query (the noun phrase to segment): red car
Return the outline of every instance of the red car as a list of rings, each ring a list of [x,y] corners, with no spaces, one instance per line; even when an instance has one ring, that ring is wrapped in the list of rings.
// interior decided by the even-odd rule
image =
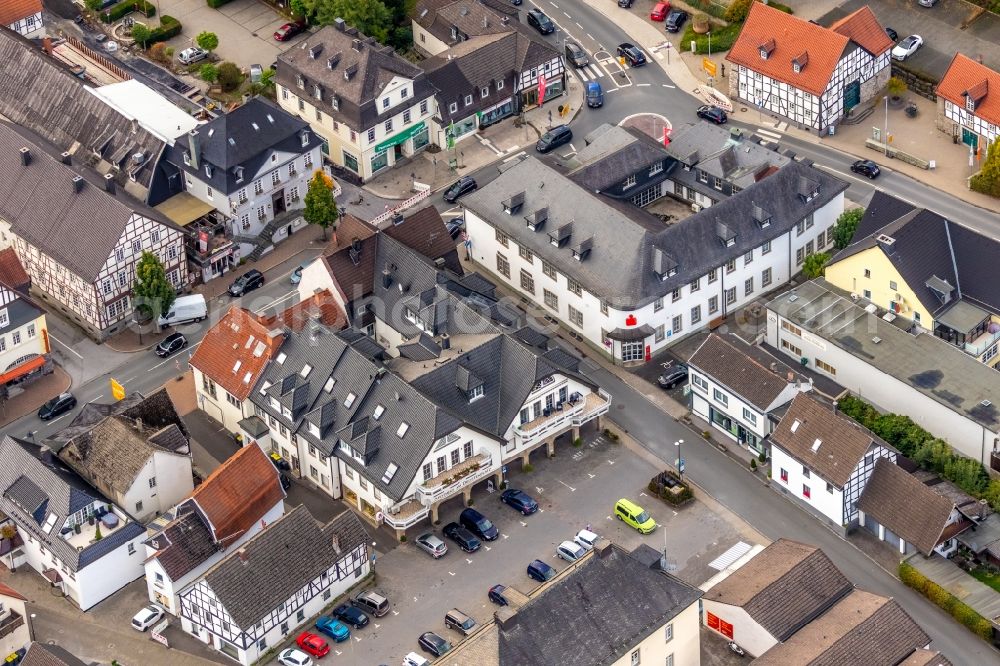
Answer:
[[[330,647],[319,635],[306,631],[299,635],[296,641],[297,646],[314,657],[320,658],[326,655],[330,652]]]
[[[305,23],[302,21],[296,21],[287,23],[278,28],[273,35],[275,40],[280,41],[278,42],[286,41],[297,35],[305,30]]]
[[[651,11],[650,15],[650,19],[654,21],[664,21],[670,9],[670,5],[669,2],[658,2]]]

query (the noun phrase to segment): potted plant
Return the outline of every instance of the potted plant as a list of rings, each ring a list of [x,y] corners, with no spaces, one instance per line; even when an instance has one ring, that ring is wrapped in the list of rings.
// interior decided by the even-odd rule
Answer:
[[[899,77],[893,76],[888,81],[886,85],[886,90],[889,96],[889,104],[893,106],[897,106],[901,105],[903,100],[902,96],[907,90],[907,84]]]

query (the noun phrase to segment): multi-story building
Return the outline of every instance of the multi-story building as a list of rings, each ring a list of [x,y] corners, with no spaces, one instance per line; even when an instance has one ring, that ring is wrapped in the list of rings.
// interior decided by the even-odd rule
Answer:
[[[436,56],[461,43],[479,36],[492,35],[511,31],[511,24],[518,24],[519,8],[505,0],[421,0],[415,5],[411,20],[414,48],[426,57]]]
[[[677,162],[666,150],[663,145],[641,131],[631,128],[603,124],[590,133],[584,140],[585,144],[568,164],[572,168],[568,177],[585,189],[612,199],[624,200],[638,206],[644,206],[673,191],[667,185],[671,174],[678,167]]]
[[[31,627],[28,623],[25,608],[25,603],[28,599],[10,586],[0,583],[0,655],[22,654],[32,640]]]
[[[11,175],[0,188],[0,233],[14,249],[32,281],[32,292],[100,341],[124,329],[133,319],[132,285],[135,278],[135,266],[144,251],[158,255],[171,283],[179,288],[187,282],[187,272],[182,231],[127,194],[120,192],[113,174],[98,175],[85,166],[75,164],[70,153],[63,153],[58,159],[15,126],[0,126],[0,170]],[[24,205],[37,192],[45,192],[46,207]]]
[[[984,156],[987,146],[996,139],[1000,131],[1000,97],[996,92],[1000,87],[1000,73],[957,51],[935,92],[937,99],[937,127],[953,137],[960,137],[962,143]],[[991,87],[994,94],[990,95]]]
[[[306,508],[299,506],[270,524],[221,560],[180,593],[181,625],[183,629],[244,666],[248,666],[284,642],[292,632],[369,574],[372,564],[366,531],[354,513],[346,511],[321,528]]]
[[[615,206],[539,160],[527,157],[463,200],[471,258],[517,294],[528,299],[617,363],[643,362],[675,340],[700,329],[782,285],[800,270],[806,256],[832,246],[832,229],[842,209],[846,183],[812,167],[795,161],[745,190],[679,222],[668,224],[638,208]]]
[[[873,99],[888,81],[891,71],[890,52],[894,44],[867,5],[839,20],[827,28],[761,3],[753,3],[739,37],[726,57],[732,67],[729,79],[729,96],[764,112],[779,116],[800,127],[824,134],[842,120],[850,110]]]
[[[0,5],[0,24],[29,39],[43,37],[45,32],[42,16],[43,8],[41,0],[11,0]]]
[[[381,45],[338,20],[335,25],[325,27],[314,33],[303,43],[279,55],[275,77],[278,103],[282,108],[306,121],[321,140],[323,155],[360,181],[364,181],[423,150],[431,141],[429,122],[436,112],[435,91],[422,70],[398,56],[392,48]]]
[[[6,395],[10,387],[38,376],[47,371],[48,355],[51,349],[46,322],[45,313],[27,296],[6,285],[3,281],[4,276],[0,276],[0,374],[0,395]],[[11,248],[2,251],[19,266]]]

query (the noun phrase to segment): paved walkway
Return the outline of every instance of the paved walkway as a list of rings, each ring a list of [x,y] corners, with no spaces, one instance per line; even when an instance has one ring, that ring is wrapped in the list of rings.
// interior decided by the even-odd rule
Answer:
[[[949,560],[936,554],[929,558],[917,555],[911,557],[906,561],[919,571],[975,610],[986,619],[1000,618],[1000,593],[977,580]]]
[[[47,375],[40,377],[24,387],[15,389],[18,393],[14,396],[0,402],[0,427],[4,426],[17,420],[26,415],[35,413],[46,401],[69,389],[72,383],[70,375],[55,364],[53,372]],[[11,433],[23,437],[26,433]]]

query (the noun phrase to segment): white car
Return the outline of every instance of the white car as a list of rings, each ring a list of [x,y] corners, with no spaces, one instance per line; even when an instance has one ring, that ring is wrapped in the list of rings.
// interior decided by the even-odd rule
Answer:
[[[411,652],[404,656],[402,664],[405,666],[430,666],[430,661],[429,661],[421,655],[415,652]]]
[[[278,661],[282,666],[313,666],[313,662],[309,655],[299,650],[290,648],[279,652]]]
[[[557,548],[556,555],[560,558],[571,563],[576,561],[581,558],[586,554],[587,550],[585,549],[574,541],[567,540],[561,543]]]
[[[112,53],[116,53],[119,49],[119,44],[115,41],[108,41],[104,43],[104,48],[107,52]]]
[[[584,529],[578,532],[574,539],[577,544],[588,551],[592,549],[595,543],[600,537],[595,532]]]
[[[140,610],[131,620],[132,627],[143,633],[158,622],[164,615],[164,610],[155,605],[150,605]]]
[[[208,57],[208,52],[198,47],[190,47],[181,51],[178,55],[178,59],[182,64],[189,65],[202,60]]]
[[[899,42],[891,51],[891,57],[896,60],[903,61],[913,55],[923,44],[923,40],[921,36],[917,35],[910,35]]]

